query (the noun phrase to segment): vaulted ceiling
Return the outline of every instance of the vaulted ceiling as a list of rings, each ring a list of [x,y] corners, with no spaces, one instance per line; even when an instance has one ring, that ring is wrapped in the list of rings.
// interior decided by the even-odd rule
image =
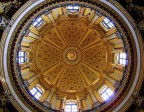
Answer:
[[[27,80],[30,75],[24,74],[24,69],[29,66],[29,73],[34,73],[38,80],[40,86],[46,91],[51,91],[54,87],[55,91],[53,96],[56,95],[56,99],[74,99],[78,101],[80,99],[88,99],[90,94],[89,90],[98,91],[101,87],[107,83],[112,85],[111,89],[116,90],[119,84],[119,83],[123,77],[121,73],[120,77],[113,76],[116,73],[123,72],[125,67],[121,66],[117,67],[115,63],[116,59],[115,52],[125,52],[124,45],[123,44],[123,40],[117,37],[109,36],[114,33],[118,30],[114,27],[114,31],[112,30],[107,30],[101,22],[97,23],[93,15],[93,19],[91,18],[92,14],[91,10],[89,14],[85,15],[86,10],[81,10],[81,12],[77,14],[68,14],[66,11],[66,7],[64,7],[61,15],[57,19],[53,14],[54,22],[51,19],[51,22],[45,19],[44,24],[39,28],[35,28],[29,23],[27,29],[23,28],[27,33],[23,38],[20,49],[27,52],[28,59],[28,63],[19,65],[21,68],[21,72],[23,81]],[[129,62],[133,62],[133,55],[130,55],[133,51],[129,49]],[[35,32],[36,36],[30,35],[33,28],[33,33]],[[28,43],[28,47],[24,47],[24,43]],[[123,49],[117,49],[116,51],[116,46],[119,46]],[[116,72],[115,71],[116,66],[120,71]],[[29,82],[33,82],[33,79],[30,79]],[[118,92],[118,96],[123,93]],[[43,20],[45,18],[43,14],[42,16]],[[101,21],[106,17],[104,15]],[[46,100],[44,97],[41,99]],[[131,43],[130,45],[127,47],[131,47]],[[54,104],[52,100],[51,104]],[[129,40],[127,42],[129,45]],[[110,78],[108,78],[112,76],[110,80]],[[129,66],[128,71],[129,73]]]

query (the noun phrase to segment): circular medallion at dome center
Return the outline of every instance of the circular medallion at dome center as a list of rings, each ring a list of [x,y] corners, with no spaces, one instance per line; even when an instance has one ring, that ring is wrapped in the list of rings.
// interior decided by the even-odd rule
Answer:
[[[76,46],[68,46],[66,47],[65,47],[62,53],[62,58],[64,63],[68,66],[75,66],[79,64],[81,62],[82,58],[82,53],[80,49]]]
[[[76,53],[74,51],[70,51],[68,54],[68,59],[72,60],[76,59]]]

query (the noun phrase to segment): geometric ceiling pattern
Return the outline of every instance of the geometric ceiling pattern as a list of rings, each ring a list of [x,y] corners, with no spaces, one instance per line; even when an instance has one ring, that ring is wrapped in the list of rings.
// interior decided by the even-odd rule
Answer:
[[[114,69],[108,65],[113,62],[114,56],[111,52],[112,52],[114,48],[112,44],[111,45],[108,41],[104,41],[104,38],[106,35],[103,29],[100,28],[100,26],[93,24],[92,26],[87,19],[87,17],[83,17],[82,19],[77,19],[77,17],[73,17],[65,18],[67,17],[62,17],[57,20],[56,26],[55,24],[50,24],[48,25],[40,31],[40,38],[31,43],[30,47],[31,49],[30,56],[30,60],[32,64],[30,69],[34,72],[40,74],[40,78],[42,79],[41,83],[45,82],[49,85],[56,88],[58,90],[58,94],[63,93],[67,95],[73,92],[74,93],[80,93],[86,94],[85,89],[88,88],[100,80],[104,79],[108,72],[113,70]],[[98,33],[99,31],[103,33]]]
[[[126,106],[121,110],[125,110],[124,108],[128,108],[133,98],[135,89],[138,92],[141,82],[137,80],[141,78],[140,56],[141,52],[138,45],[140,38],[135,38],[135,33],[133,28],[131,28],[133,20],[127,13],[117,2],[107,1],[84,1],[82,2],[78,2],[78,4],[71,5],[71,2],[65,0],[64,4],[60,1],[29,1],[26,5],[22,7],[20,11],[15,14],[12,20],[11,26],[4,34],[2,39],[2,44],[6,44],[2,49],[4,53],[2,57],[4,64],[3,68],[7,68],[2,71],[2,78],[4,75],[4,85],[9,90],[8,92],[13,94],[12,98],[14,98],[14,103],[18,108],[35,111],[35,110],[39,111],[44,110],[43,105],[54,109],[63,109],[66,102],[72,100],[77,102],[79,109],[83,109],[85,111],[93,109],[103,111],[110,111],[118,107],[119,108],[124,105]],[[109,102],[105,101],[103,94],[107,92],[106,90],[110,90],[114,92],[114,95],[109,97]],[[37,97],[30,92],[34,89],[36,89],[42,95]],[[70,12],[69,7],[76,6],[76,12]],[[39,97],[38,102],[33,101]],[[115,7],[110,7],[107,3],[108,3]],[[128,103],[123,104],[123,100]],[[121,14],[121,11],[124,15],[124,18]],[[60,2],[57,4],[54,2]],[[17,19],[23,17],[23,19]],[[130,21],[125,21],[127,19]]]

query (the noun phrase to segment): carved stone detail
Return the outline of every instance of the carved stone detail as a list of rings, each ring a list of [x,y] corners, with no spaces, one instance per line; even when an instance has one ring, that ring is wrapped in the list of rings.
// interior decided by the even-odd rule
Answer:
[[[19,0],[13,0],[15,1],[10,1],[6,3],[0,3],[0,8],[3,9],[3,12],[0,13],[5,13],[5,14],[12,8],[10,7],[15,7],[16,8],[20,6],[21,2],[17,1]]]
[[[138,27],[140,31],[144,32],[144,20],[143,20],[138,23]]]
[[[0,17],[0,29],[5,29],[7,27],[8,23],[8,21],[5,17],[1,16]]]
[[[10,102],[10,100],[5,93],[1,93],[0,96],[0,108],[5,106],[7,102],[8,104]]]

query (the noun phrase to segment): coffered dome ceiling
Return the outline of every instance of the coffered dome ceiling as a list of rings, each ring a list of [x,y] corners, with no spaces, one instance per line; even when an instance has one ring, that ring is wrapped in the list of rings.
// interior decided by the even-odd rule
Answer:
[[[87,16],[79,19],[75,17],[60,17],[57,21],[56,25],[50,24],[46,26],[40,32],[40,38],[31,43],[30,48],[31,50],[29,56],[32,63],[30,68],[33,72],[38,73],[40,78],[40,82],[48,89],[50,89],[49,87],[53,86],[57,88],[57,92],[58,96],[61,92],[65,92],[65,96],[74,91],[74,99],[77,93],[82,92],[84,96],[86,93],[85,89],[87,89],[94,85],[94,84],[99,85],[97,82],[102,81],[100,85],[104,83],[104,79],[108,73],[112,73],[113,69],[110,64],[114,61],[114,54],[110,53],[114,50],[114,46],[109,42],[104,40],[106,34],[100,27],[94,24],[90,26],[90,21],[87,20]],[[96,86],[95,89],[99,87],[100,86]]]
[[[35,20],[28,28],[24,37],[21,43],[21,51],[27,52],[28,56],[27,55],[28,61],[25,62],[29,65],[29,72],[34,73],[37,78],[38,76],[38,82],[37,87],[43,88],[45,91],[53,89],[57,99],[62,99],[79,101],[77,100],[81,99],[87,99],[90,91],[94,92],[94,91],[100,95],[100,91],[103,87],[107,85],[114,92],[119,85],[123,76],[123,72],[128,59],[125,57],[124,63],[119,63],[117,59],[117,54],[125,52],[123,41],[120,36],[120,33],[114,25],[114,23],[100,12],[76,4],[72,4],[53,9],[51,12],[43,14],[36,18]],[[31,83],[33,80],[33,78],[29,78],[27,73],[22,72],[27,68],[21,69],[21,70],[23,80],[28,81],[29,85],[29,90],[33,89],[32,88]],[[68,8],[70,7],[78,8],[78,10],[73,9],[72,13]],[[105,23],[106,19],[109,20],[107,24]],[[20,67],[25,65],[20,63]],[[121,46],[116,47],[117,43]],[[100,102],[105,101],[101,98]],[[35,21],[41,21],[36,24]],[[112,64],[117,63],[117,66]],[[112,26],[110,28],[109,22]],[[50,14],[52,16],[50,19]]]
[[[131,88],[137,68],[136,66],[138,57],[136,53],[138,48],[135,47],[135,43],[138,40],[134,40],[131,31],[127,25],[128,23],[124,22],[121,16],[107,6],[102,1],[92,2],[95,6],[90,3],[76,2],[64,2],[56,3],[44,1],[42,3],[36,2],[38,7],[33,7],[33,10],[23,17],[15,29],[15,31],[11,37],[12,38],[9,44],[9,49],[12,49],[8,53],[10,54],[8,63],[10,63],[9,68],[11,69],[9,77],[13,80],[12,84],[16,86],[15,92],[26,106],[29,109],[33,111],[47,111],[47,109],[55,109],[51,111],[65,110],[67,102],[71,101],[75,102],[79,109],[85,111],[91,111],[95,110],[102,111],[109,111],[113,110],[121,103],[123,98],[126,97],[125,91],[129,91],[128,88]]]

